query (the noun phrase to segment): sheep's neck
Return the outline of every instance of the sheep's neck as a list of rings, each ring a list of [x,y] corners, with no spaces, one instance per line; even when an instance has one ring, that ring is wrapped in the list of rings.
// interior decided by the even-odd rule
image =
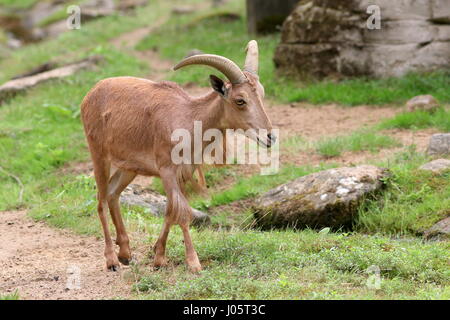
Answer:
[[[221,130],[226,127],[224,120],[224,106],[225,102],[217,92],[213,91],[208,94],[202,97],[195,99],[193,111],[193,117],[194,121],[200,121],[202,125],[202,131],[204,132],[209,129],[215,128]]]

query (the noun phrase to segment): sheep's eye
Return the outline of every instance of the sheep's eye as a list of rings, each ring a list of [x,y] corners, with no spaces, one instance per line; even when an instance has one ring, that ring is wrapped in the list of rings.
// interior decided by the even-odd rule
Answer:
[[[238,99],[235,101],[238,106],[244,106],[246,104],[245,100],[241,99]]]

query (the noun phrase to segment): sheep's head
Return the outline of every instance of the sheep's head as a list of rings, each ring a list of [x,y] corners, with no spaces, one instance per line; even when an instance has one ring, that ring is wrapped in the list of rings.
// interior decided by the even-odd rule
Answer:
[[[203,54],[192,56],[185,59],[175,66],[174,71],[185,66],[195,64],[208,65],[220,71],[227,77],[229,81],[225,82],[221,79],[213,75],[210,76],[211,87],[221,96],[225,103],[224,118],[227,128],[234,129],[241,129],[245,131],[248,137],[267,147],[271,147],[277,138],[271,133],[272,125],[265,111],[263,102],[264,96],[264,88],[259,80],[258,73],[258,46],[256,40],[251,40],[247,46],[247,55],[245,65],[243,71],[232,61],[224,57],[215,55]],[[265,129],[267,134],[263,135],[260,129]]]

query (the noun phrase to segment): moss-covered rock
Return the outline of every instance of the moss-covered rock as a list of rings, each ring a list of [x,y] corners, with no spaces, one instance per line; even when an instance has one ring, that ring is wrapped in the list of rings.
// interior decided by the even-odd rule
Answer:
[[[280,228],[303,228],[307,227],[314,228],[330,227],[337,228],[349,226],[355,217],[359,206],[365,198],[375,196],[377,192],[382,189],[389,174],[387,169],[366,165],[355,167],[346,167],[322,171],[302,177],[271,190],[258,199],[252,209],[257,225],[263,229]]]

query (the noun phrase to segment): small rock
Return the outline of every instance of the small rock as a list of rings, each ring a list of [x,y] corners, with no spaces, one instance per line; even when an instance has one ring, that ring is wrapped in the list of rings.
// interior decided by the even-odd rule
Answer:
[[[372,196],[384,186],[384,179],[389,176],[389,170],[367,165],[355,167],[345,167],[318,172],[297,179],[269,191],[258,199],[252,209],[256,221],[256,225],[264,229],[293,227],[291,228],[302,228],[307,227],[316,228],[333,227],[337,228],[350,225],[356,216],[360,204],[367,196]]]
[[[21,45],[23,44],[21,40],[14,38],[9,38],[7,42],[7,46],[12,49],[18,49],[23,46]]]
[[[444,239],[449,238],[450,234],[450,217],[448,217],[440,221],[424,232],[424,237],[427,239]]]
[[[117,8],[117,9],[122,10],[124,11],[133,9],[139,7],[145,6],[148,4],[148,0],[121,0],[118,5]]]
[[[91,8],[83,8],[80,12],[82,21],[88,21],[108,16],[112,15],[115,11],[113,9]]]
[[[438,101],[431,95],[421,95],[413,98],[409,100],[406,104],[406,108],[408,112],[421,111],[431,112],[430,113],[434,112],[438,109],[439,105]]]
[[[440,134],[435,134],[431,137],[427,151],[428,156],[429,155],[443,155],[450,154],[450,133],[444,133]]]
[[[212,0],[212,5],[214,8],[222,6],[228,1],[226,0]]]
[[[160,194],[143,188],[135,184],[131,184],[123,191],[120,197],[120,202],[124,204],[132,205],[142,207],[148,209],[154,215],[159,217],[164,216],[166,210],[167,202],[167,198]],[[192,224],[196,226],[206,225],[210,223],[210,217],[203,212],[192,208],[193,216]]]
[[[434,173],[439,174],[447,170],[450,170],[450,160],[446,159],[439,159],[432,161],[421,166],[419,169],[427,171],[431,171]]]
[[[115,2],[112,0],[90,0],[82,5],[80,13],[81,13],[81,21],[85,22],[91,20],[111,15],[115,13]]]
[[[193,7],[185,6],[178,6],[180,7],[175,7],[172,9],[172,13],[174,14],[181,15],[186,14],[190,14],[194,12],[194,8]]]

